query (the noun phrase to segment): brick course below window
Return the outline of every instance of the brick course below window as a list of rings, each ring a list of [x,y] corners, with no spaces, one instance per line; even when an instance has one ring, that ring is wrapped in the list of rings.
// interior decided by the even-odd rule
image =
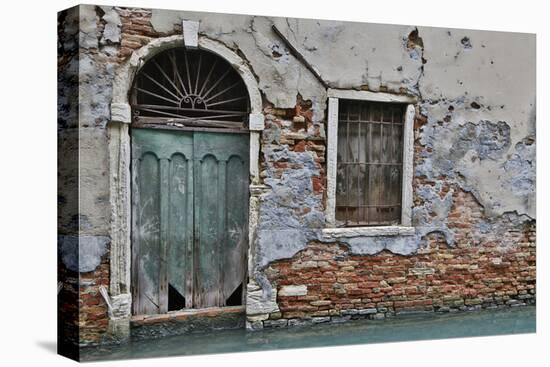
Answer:
[[[473,228],[481,218],[482,210],[472,194],[456,189],[452,196],[454,204],[451,210],[449,227],[458,230],[455,246],[448,246],[442,234],[432,233],[425,237],[425,245],[412,256],[401,256],[385,251],[373,256],[362,256],[350,254],[346,246],[338,244],[311,243],[307,248],[290,259],[271,264],[266,271],[270,279],[279,288],[291,285],[307,287],[307,294],[298,296],[278,296],[277,300],[284,319],[309,319],[324,318],[327,322],[331,318],[367,316],[371,318],[381,318],[403,312],[464,310],[535,303],[535,222],[526,222],[520,230],[513,222],[501,233],[491,233],[476,240],[473,231],[463,230]],[[503,247],[503,243],[513,244]]]

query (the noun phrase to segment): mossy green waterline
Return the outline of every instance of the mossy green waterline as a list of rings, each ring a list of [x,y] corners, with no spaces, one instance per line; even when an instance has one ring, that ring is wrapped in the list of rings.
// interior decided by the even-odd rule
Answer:
[[[82,350],[81,357],[83,361],[92,361],[205,354],[301,348],[406,341],[514,334],[532,333],[536,331],[536,310],[534,306],[447,314],[430,314],[406,315],[384,320],[357,320],[339,324],[329,323],[310,326],[275,329],[266,329],[261,331],[231,330],[190,334],[186,335],[139,341],[116,346],[87,347]]]

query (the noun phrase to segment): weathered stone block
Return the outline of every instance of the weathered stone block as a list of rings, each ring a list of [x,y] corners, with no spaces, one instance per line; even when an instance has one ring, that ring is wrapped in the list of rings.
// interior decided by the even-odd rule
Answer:
[[[271,292],[265,291],[256,284],[252,282],[247,285],[246,312],[247,316],[252,315],[257,315],[274,313],[280,311],[276,301],[277,295],[276,289],[271,289]]]
[[[325,322],[329,322],[331,321],[331,317],[329,316],[325,317],[314,317],[311,319],[314,324],[325,323]]]
[[[282,286],[279,291],[279,296],[303,296],[307,295],[307,286],[305,285],[290,285],[286,286]]]
[[[259,330],[263,329],[263,322],[261,321],[257,321],[251,322],[247,321],[246,324],[246,329],[249,330]]]
[[[260,314],[258,315],[247,315],[247,321],[251,322],[252,323],[254,322],[267,320],[269,318],[269,314]]]
[[[346,316],[334,316],[330,317],[330,322],[335,323],[342,323],[350,320],[351,318],[352,317],[348,315]]]
[[[368,315],[377,313],[377,309],[375,308],[369,308],[367,309],[363,309],[359,310],[359,314],[362,315]]]
[[[326,306],[331,304],[333,302],[329,300],[320,300],[318,301],[313,301],[309,303],[313,306]]]
[[[289,319],[288,321],[288,325],[289,327],[300,326],[305,326],[310,325],[313,323],[312,319]]]
[[[131,121],[131,108],[129,104],[125,103],[112,103],[111,106],[111,121],[126,123],[130,123]]]
[[[286,319],[279,319],[277,320],[267,320],[263,322],[264,326],[264,327],[275,328],[283,328],[287,326],[288,324],[288,320]]]
[[[184,38],[184,43],[186,47],[196,48],[198,45],[198,40],[199,22],[195,21],[183,20],[182,22],[182,26]]]

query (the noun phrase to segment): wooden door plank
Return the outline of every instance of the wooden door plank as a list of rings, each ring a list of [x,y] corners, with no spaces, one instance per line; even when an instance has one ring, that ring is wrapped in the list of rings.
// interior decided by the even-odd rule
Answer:
[[[198,265],[196,273],[199,278],[196,291],[201,292],[198,303],[194,307],[224,306],[227,299],[243,281],[246,271],[248,195],[249,176],[248,171],[248,136],[207,133],[195,133],[195,158],[203,157],[201,164],[200,184],[196,181],[195,211],[200,210],[199,222],[194,223],[201,238],[197,242]],[[213,252],[215,260],[202,258]]]
[[[166,158],[162,158],[160,161],[160,246],[159,250],[160,254],[159,267],[159,313],[166,313],[168,310],[168,268],[167,263],[168,259],[167,255],[168,251],[169,225],[169,197],[170,193],[169,186],[169,167],[170,161]],[[178,244],[171,244],[173,248]]]
[[[193,308],[193,294],[195,273],[194,268],[195,264],[194,255],[194,206],[194,160],[192,156],[188,161],[187,182],[187,199],[185,212],[187,216],[185,234],[185,249],[186,253],[185,255],[186,267],[184,272],[185,282],[185,291],[184,295],[186,300],[185,308]]]
[[[201,239],[200,238],[200,234],[201,204],[202,186],[201,173],[202,163],[196,150],[195,143],[196,137],[194,133],[193,146],[193,182],[194,186],[193,209],[193,241],[191,253],[192,253],[193,269],[192,294],[192,307],[198,308],[201,302],[199,289],[200,281],[200,275],[197,269],[199,266],[199,252]]]
[[[198,201],[196,200],[195,210],[199,209],[200,211],[198,226],[198,233],[199,235],[198,248],[193,249],[197,252],[198,260],[195,266],[195,272],[198,279],[198,283],[195,292],[199,292],[196,307],[201,308],[219,306],[219,263],[218,256],[220,256],[218,249],[218,208],[219,204],[218,199],[218,162],[214,156],[210,154],[202,155],[198,174],[200,182],[200,187],[196,186],[196,192]]]
[[[133,175],[132,206],[133,217],[132,240],[134,306],[132,311],[136,314],[153,314],[168,312],[168,285],[174,283],[181,289],[181,284],[185,283],[185,275],[188,262],[185,258],[190,238],[189,232],[192,228],[189,218],[183,214],[188,209],[188,205],[180,208],[179,201],[192,201],[192,190],[179,192],[182,187],[175,183],[188,180],[186,169],[179,167],[192,159],[192,134],[185,132],[168,132],[157,130],[137,129],[132,132]],[[172,196],[177,189],[179,196]]]
[[[138,184],[134,191],[135,195],[136,219],[137,226],[134,247],[137,260],[134,264],[134,270],[137,274],[135,278],[136,305],[135,310],[137,314],[154,314],[159,312],[159,282],[160,220],[159,215],[160,203],[158,158],[152,152],[147,152],[133,162],[138,176]]]
[[[223,160],[218,161],[217,182],[218,186],[217,191],[217,211],[218,209],[217,217],[217,244],[216,248],[217,256],[218,279],[217,299],[216,302],[217,306],[224,306],[225,297],[223,292],[224,278],[224,272],[223,271],[225,263],[226,251],[226,224],[227,214],[226,195],[227,191],[226,182],[226,172],[227,162]]]
[[[185,156],[180,153],[175,153],[170,160],[169,171],[169,179],[168,222],[169,244],[167,253],[168,275],[168,282],[170,286],[187,299],[186,293],[187,263],[187,246],[186,246],[188,235],[187,231],[188,227],[187,223],[188,217],[187,209],[188,189],[188,185],[187,181],[189,174],[188,162]]]
[[[227,175],[225,195],[226,195],[226,230],[224,234],[225,240],[222,271],[223,283],[222,295],[225,302],[242,283],[246,284],[247,267],[246,264],[248,244],[248,204],[249,200],[248,181],[248,160],[244,157],[233,155],[229,160],[227,164]]]

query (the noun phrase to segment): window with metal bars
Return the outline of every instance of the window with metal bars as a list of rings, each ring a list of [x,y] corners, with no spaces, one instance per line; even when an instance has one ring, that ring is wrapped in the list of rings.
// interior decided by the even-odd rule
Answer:
[[[400,225],[403,164],[403,132],[405,104],[385,103],[340,99],[338,109],[338,132],[335,218],[338,226]]]

